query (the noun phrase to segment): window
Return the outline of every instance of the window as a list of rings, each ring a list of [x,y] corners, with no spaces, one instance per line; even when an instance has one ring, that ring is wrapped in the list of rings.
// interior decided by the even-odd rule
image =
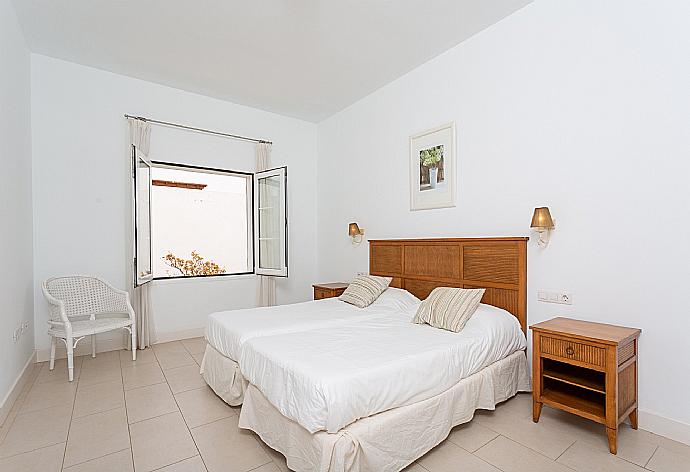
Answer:
[[[286,167],[255,174],[225,170],[204,168],[161,162],[149,162],[137,156],[134,148],[135,230],[135,261],[138,286],[153,279],[233,275],[253,273],[287,277],[287,250]]]

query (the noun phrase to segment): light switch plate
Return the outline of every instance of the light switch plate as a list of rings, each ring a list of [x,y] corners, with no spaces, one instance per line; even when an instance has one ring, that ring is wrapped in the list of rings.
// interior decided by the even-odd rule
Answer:
[[[572,293],[564,291],[538,290],[537,293],[537,300],[540,302],[562,304],[569,305],[573,305],[573,298]]]

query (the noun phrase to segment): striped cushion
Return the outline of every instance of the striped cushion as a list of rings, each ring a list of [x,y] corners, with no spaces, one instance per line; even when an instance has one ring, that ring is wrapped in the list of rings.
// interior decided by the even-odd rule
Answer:
[[[339,299],[356,306],[360,308],[364,308],[372,303],[385,291],[392,280],[390,277],[382,277],[367,275],[357,275],[348,286],[346,290],[340,295]]]
[[[486,289],[465,289],[457,288],[439,287],[434,289],[431,293],[421,304],[414,318],[413,322],[419,324],[428,324],[434,327],[456,332],[461,331],[467,322],[472,316],[478,307]]]

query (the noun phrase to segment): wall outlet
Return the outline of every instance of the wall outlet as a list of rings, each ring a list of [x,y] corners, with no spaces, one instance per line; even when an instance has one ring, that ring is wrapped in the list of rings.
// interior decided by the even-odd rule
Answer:
[[[541,302],[562,304],[569,305],[573,305],[573,298],[572,293],[563,291],[537,290],[537,300]]]

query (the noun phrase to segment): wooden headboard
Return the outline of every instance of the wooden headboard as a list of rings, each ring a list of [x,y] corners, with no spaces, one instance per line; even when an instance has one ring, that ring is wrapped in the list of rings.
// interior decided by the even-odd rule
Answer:
[[[466,288],[487,288],[481,303],[489,304],[507,310],[519,319],[523,332],[526,333],[527,281],[527,259],[526,254],[528,237],[516,237],[512,238],[450,238],[426,239],[370,240],[370,275],[394,277],[391,286],[405,289],[421,299],[426,298],[433,289],[440,286]]]

